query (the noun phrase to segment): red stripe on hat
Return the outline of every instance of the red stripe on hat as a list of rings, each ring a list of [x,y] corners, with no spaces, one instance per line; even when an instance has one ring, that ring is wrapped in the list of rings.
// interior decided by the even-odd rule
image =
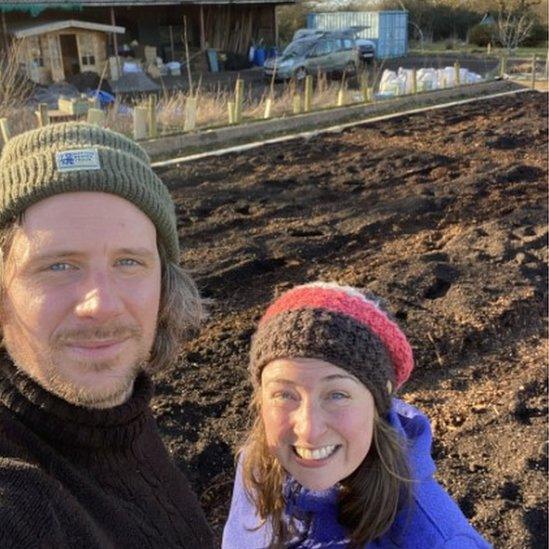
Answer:
[[[401,386],[408,378],[413,368],[413,353],[406,337],[395,322],[389,319],[386,314],[371,301],[349,295],[346,291],[314,286],[302,286],[289,291],[276,300],[266,311],[260,322],[261,325],[270,318],[284,311],[299,309],[324,309],[349,316],[364,324],[378,336],[386,348],[394,365],[397,388]]]

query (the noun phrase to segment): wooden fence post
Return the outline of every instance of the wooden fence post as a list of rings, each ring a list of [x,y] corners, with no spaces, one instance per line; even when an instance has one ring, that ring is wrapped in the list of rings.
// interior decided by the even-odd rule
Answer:
[[[228,116],[229,124],[231,125],[235,124],[236,119],[235,114],[236,109],[235,102],[233,101],[228,101],[227,105],[228,109]]]
[[[536,57],[537,57],[535,53],[532,58],[532,66],[531,85],[532,89],[535,89],[536,83]]]
[[[507,63],[506,62],[506,58],[505,54],[502,54],[500,58],[500,62],[499,73],[500,78],[503,78],[506,72],[506,67]]]
[[[345,105],[345,90],[343,86],[342,85],[338,91],[337,102],[337,106],[340,107]]]
[[[454,86],[460,86],[461,84],[460,63],[456,61],[454,64],[455,82]]]
[[[11,137],[11,132],[9,127],[9,123],[7,118],[0,118],[0,130],[2,137],[2,138],[4,145],[8,142]]]
[[[235,123],[239,124],[242,120],[243,103],[244,89],[244,80],[240,78],[236,80],[235,91]]]
[[[145,139],[147,136],[147,129],[148,107],[135,107],[133,113],[133,136],[135,140]]]
[[[301,96],[298,92],[293,95],[292,102],[292,110],[294,115],[296,114],[300,114],[302,109],[302,105]]]
[[[487,45],[487,55],[491,55],[491,44],[490,41]]]
[[[39,127],[43,127],[49,124],[50,122],[47,103],[40,103],[38,106],[38,110],[36,113],[38,119]]]
[[[418,93],[417,78],[417,71],[415,67],[412,70],[412,92],[414,95]]]
[[[264,117],[262,118],[267,119],[269,119],[271,116],[272,104],[272,98],[267,98],[265,104]]]
[[[101,126],[105,126],[106,117],[104,112],[100,109],[94,108],[89,108],[87,115],[87,122],[91,124],[95,124]]]
[[[307,75],[305,79],[305,89],[304,108],[304,112],[310,112],[312,108],[313,84],[313,79],[312,75]]]
[[[361,74],[360,81],[360,89],[362,98],[364,102],[368,102],[368,75],[366,71],[365,71]]]
[[[197,112],[197,97],[187,97],[185,105],[185,111],[184,130],[185,132],[194,130],[196,126]]]
[[[158,133],[157,128],[156,108],[157,104],[157,98],[155,94],[151,94],[149,97],[148,108],[148,114],[149,136],[151,138],[156,138]]]

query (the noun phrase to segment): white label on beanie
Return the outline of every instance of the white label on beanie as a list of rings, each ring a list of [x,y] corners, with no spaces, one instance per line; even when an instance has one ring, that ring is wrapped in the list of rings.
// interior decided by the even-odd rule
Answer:
[[[58,171],[62,172],[66,172],[90,170],[97,170],[101,169],[99,157],[97,149],[77,149],[73,150],[68,150],[56,153],[56,163]]]

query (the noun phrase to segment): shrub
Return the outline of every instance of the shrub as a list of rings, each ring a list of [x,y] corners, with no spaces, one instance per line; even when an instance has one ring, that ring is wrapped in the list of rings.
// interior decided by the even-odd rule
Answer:
[[[486,47],[490,43],[495,44],[495,29],[494,25],[478,24],[470,28],[468,35],[468,43],[476,45],[482,47]]]
[[[548,26],[540,23],[536,22],[533,26],[527,38],[523,41],[521,45],[527,47],[543,46],[548,40]]]
[[[279,6],[276,8],[277,12],[278,28],[280,45],[286,45],[291,41],[296,30],[307,26],[307,14],[310,10],[309,5],[302,3],[292,5],[284,6]]]

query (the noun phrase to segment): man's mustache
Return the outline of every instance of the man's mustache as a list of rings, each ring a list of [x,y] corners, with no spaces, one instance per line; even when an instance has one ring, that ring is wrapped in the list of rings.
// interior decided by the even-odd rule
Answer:
[[[74,344],[80,342],[118,340],[141,337],[143,331],[138,326],[132,325],[123,325],[117,324],[117,325],[76,328],[65,330],[55,335],[52,339],[52,344],[56,346],[66,344]]]

